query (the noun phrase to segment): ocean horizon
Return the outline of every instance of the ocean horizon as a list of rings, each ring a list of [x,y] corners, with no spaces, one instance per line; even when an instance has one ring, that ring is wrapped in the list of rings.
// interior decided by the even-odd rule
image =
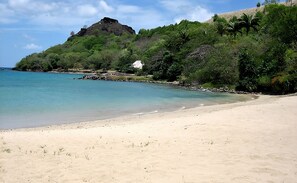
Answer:
[[[172,111],[182,109],[222,103],[229,103],[243,100],[247,100],[248,96],[225,94],[227,93],[218,93],[195,91],[191,91],[183,89],[159,84],[141,83],[126,82],[104,81],[76,80],[83,75],[79,74],[45,73],[31,72],[23,72],[1,69],[0,74],[0,129],[22,128],[37,127],[62,124],[97,120],[111,118],[126,115],[138,115],[159,112]]]

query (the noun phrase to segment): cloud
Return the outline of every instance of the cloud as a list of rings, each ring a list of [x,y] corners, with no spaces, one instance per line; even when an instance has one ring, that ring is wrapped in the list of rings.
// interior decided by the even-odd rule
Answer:
[[[143,11],[140,7],[132,5],[119,5],[117,8],[118,13],[129,13],[127,14],[134,13],[141,13]]]
[[[99,3],[99,7],[104,11],[108,13],[112,12],[114,9],[114,8],[110,6],[103,0],[101,0]]]
[[[161,0],[160,2],[162,6],[166,9],[170,11],[179,12],[186,10],[186,8],[191,7],[192,4],[188,1],[187,0],[179,1],[165,0]]]
[[[33,41],[36,39],[31,36],[25,33],[24,34],[23,32],[22,37],[26,39],[26,40]]]
[[[196,21],[204,21],[211,17],[214,14],[203,5],[202,0],[185,0],[181,1],[163,0],[158,0],[153,3],[140,2],[141,6],[134,1],[130,1],[130,3],[121,3],[124,1],[116,0],[89,0],[87,4],[85,0],[75,0],[77,1],[63,0],[60,1],[56,0],[7,0],[6,3],[0,3],[0,23],[10,24],[14,26],[5,27],[0,25],[0,29],[14,28],[23,29],[30,29],[34,30],[38,29],[43,30],[49,30],[70,31],[72,30],[77,31],[84,25],[89,25],[94,23],[106,16],[117,19],[122,23],[132,26],[133,28],[137,30],[141,28],[151,28],[181,21],[182,19],[186,19]]]
[[[141,12],[134,16],[126,15],[128,17],[123,17],[125,21],[126,21],[128,25],[133,27],[137,31],[142,28],[149,29],[156,28],[156,27],[165,25],[171,23],[165,18],[164,18],[160,12],[153,10],[144,10]],[[122,16],[124,16],[123,14]]]
[[[193,20],[193,21],[197,20],[201,22],[203,22],[208,20],[215,14],[207,9],[203,8],[199,6],[197,7],[193,10],[195,11],[190,13],[190,17],[189,20]]]
[[[60,8],[59,4],[55,3],[48,3],[36,2],[32,4],[31,9],[38,10],[36,11],[43,12],[47,12]]]
[[[196,21],[203,22],[208,20],[215,14],[210,11],[206,9],[199,6],[198,6],[194,8],[187,13],[176,18],[175,17],[175,22],[178,23],[182,20],[186,19],[192,21]]]
[[[59,8],[58,4],[54,2],[49,3],[37,1],[38,0],[9,0],[8,3],[8,7],[16,12],[30,13],[39,12],[48,12],[56,9]]]
[[[28,7],[30,0],[9,0],[8,3],[9,6],[14,9],[15,8],[24,8]]]
[[[198,21],[203,22],[209,19],[213,16],[214,13],[213,13],[209,10],[201,5],[202,3],[198,1],[187,0],[175,2],[176,1],[166,0],[160,0],[160,4],[170,13],[176,23],[178,23],[182,20],[186,19],[192,21]]]
[[[4,4],[0,4],[0,23],[13,23],[17,21],[14,19],[15,13],[7,7],[8,6]]]
[[[42,47],[33,43],[31,43],[26,45],[25,44],[24,49],[31,50],[40,50]]]
[[[83,17],[90,17],[95,15],[99,12],[98,11],[94,6],[87,4],[85,5],[78,6],[78,14]]]

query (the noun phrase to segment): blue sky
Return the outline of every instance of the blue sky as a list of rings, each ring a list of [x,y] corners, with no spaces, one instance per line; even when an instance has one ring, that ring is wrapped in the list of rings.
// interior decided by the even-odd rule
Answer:
[[[34,52],[40,52],[54,45],[64,43],[69,36],[71,31],[77,32],[85,25],[89,26],[106,16],[118,19],[120,23],[130,25],[137,31],[141,28],[147,29],[179,22],[181,20],[186,19],[194,21],[206,21],[216,13],[220,13],[232,11],[240,9],[255,7],[259,0],[153,0],[61,0],[0,0],[0,67],[13,67],[22,58]]]

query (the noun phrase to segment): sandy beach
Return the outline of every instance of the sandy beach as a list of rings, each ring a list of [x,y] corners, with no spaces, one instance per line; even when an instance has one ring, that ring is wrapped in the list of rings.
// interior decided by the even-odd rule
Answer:
[[[206,183],[248,182],[293,183],[297,181],[297,96],[260,96],[259,99],[239,103],[208,106],[171,112],[129,116],[94,122],[28,129],[9,130],[0,132],[0,182],[11,183],[22,182],[98,182],[102,183],[121,182]]]

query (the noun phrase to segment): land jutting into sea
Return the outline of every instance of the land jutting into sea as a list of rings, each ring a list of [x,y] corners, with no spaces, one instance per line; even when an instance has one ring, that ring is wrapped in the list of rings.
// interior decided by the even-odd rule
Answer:
[[[121,24],[118,20],[106,17],[90,26],[86,26],[76,33],[72,31],[69,38],[63,43],[49,48],[40,53],[36,53],[26,56],[17,63],[15,69],[22,71],[65,72],[81,71],[94,72],[97,78],[121,80],[165,82],[175,82],[183,86],[196,86],[206,88],[227,88],[234,91],[255,92],[260,92],[268,94],[284,94],[297,92],[297,46],[296,21],[297,7],[294,0],[292,3],[275,4],[268,0],[266,5],[259,4],[257,8],[219,15],[215,14],[208,23],[184,20],[178,23],[150,29],[140,29],[138,33],[130,26]],[[110,73],[120,73],[116,76],[105,77]]]

